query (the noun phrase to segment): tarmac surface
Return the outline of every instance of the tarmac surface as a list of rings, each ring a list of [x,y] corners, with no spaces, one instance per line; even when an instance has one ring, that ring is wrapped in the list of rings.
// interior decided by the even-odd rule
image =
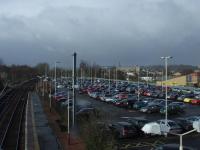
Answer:
[[[85,95],[78,95],[77,98],[77,103],[80,105],[88,105],[90,104],[95,108],[106,114],[106,119],[105,117],[106,122],[120,121],[121,120],[120,117],[125,117],[123,116],[132,117],[138,117],[145,118],[151,121],[160,120],[158,119],[163,119],[166,117],[163,115],[158,114],[160,113],[154,114],[147,114],[140,112],[136,110],[133,110],[116,107],[114,106],[98,100],[93,99]],[[200,133],[197,133],[196,131],[196,133],[184,136],[183,137],[183,142],[185,146],[190,146],[195,148],[198,150],[200,150]],[[196,105],[186,104],[186,108],[185,113],[180,114],[176,115],[169,116],[168,119],[172,119],[180,117],[184,117],[188,116],[199,115],[200,113],[200,106]],[[126,146],[131,143],[136,145],[142,141],[143,142],[147,141],[148,143],[149,141],[152,142],[148,144],[150,144],[155,143],[161,141],[163,141],[163,136],[160,138],[153,138],[145,139],[139,138],[141,139],[132,139],[124,140],[120,141],[124,144],[124,143],[128,144]],[[168,140],[164,139],[165,142],[163,143],[175,143],[179,144],[179,137],[177,136],[170,136],[170,137],[166,139]]]

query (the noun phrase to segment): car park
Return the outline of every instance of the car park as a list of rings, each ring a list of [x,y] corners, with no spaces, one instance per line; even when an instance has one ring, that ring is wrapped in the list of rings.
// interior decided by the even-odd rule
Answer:
[[[92,81],[94,82],[85,86],[83,91],[81,94],[87,89],[89,91],[87,95],[91,97],[87,99],[87,97],[82,95],[78,95],[81,97],[80,101],[83,99],[92,102],[92,107],[105,111],[106,115],[109,114],[107,118],[111,124],[117,124],[116,121],[119,121],[120,117],[125,114],[130,117],[123,120],[123,124],[130,125],[133,131],[123,130],[123,128],[119,129],[113,125],[109,126],[109,130],[104,132],[109,132],[110,129],[114,135],[119,138],[131,138],[127,140],[132,142],[134,138],[139,137],[144,141],[149,138],[155,138],[151,136],[151,137],[145,135],[141,129],[143,126],[151,121],[156,121],[164,117],[160,115],[160,111],[163,107],[163,114],[165,114],[165,106],[166,102],[165,99],[157,99],[160,97],[165,98],[165,95],[153,85],[151,88],[140,85],[140,91],[139,100],[137,93],[131,92],[130,87],[132,88],[130,83],[124,83],[123,80],[120,84],[118,83],[117,89],[114,82],[111,82],[110,91],[109,90],[108,81],[102,81],[98,82]],[[184,103],[185,102],[178,101],[177,94],[178,93],[180,98],[182,96],[185,98],[187,98],[189,94],[181,94],[183,93],[169,91],[168,94],[168,115],[173,114],[177,114],[173,116],[168,117],[173,120],[168,121],[168,126],[170,129],[170,133],[175,134],[179,133],[186,132],[192,129],[192,123],[194,120],[198,120],[198,116],[195,117],[195,119],[192,119],[194,114],[195,114],[192,109],[195,108],[195,112],[198,108],[198,106],[189,105]],[[150,110],[151,105],[154,106],[158,105],[160,108],[152,112],[153,114],[147,114],[139,112],[146,107]],[[156,98],[150,96],[154,91],[158,94]],[[102,99],[105,103],[98,101],[96,101]],[[185,113],[178,113],[183,111],[181,110],[185,110]],[[180,107],[178,111],[175,106]],[[191,99],[197,99],[195,96]],[[120,106],[120,109],[114,106]],[[130,108],[127,110],[122,108]],[[88,115],[93,114],[92,111]],[[150,112],[144,111],[142,112],[152,113]],[[189,118],[184,116],[192,116]],[[164,120],[162,124],[163,126],[165,121]],[[124,141],[120,139],[119,142]],[[176,118],[180,116],[182,118]],[[137,87],[135,89],[137,92]],[[142,118],[147,118],[147,120]],[[107,101],[104,99],[107,98]],[[190,95],[192,96],[192,92]],[[87,107],[90,108],[90,106]]]

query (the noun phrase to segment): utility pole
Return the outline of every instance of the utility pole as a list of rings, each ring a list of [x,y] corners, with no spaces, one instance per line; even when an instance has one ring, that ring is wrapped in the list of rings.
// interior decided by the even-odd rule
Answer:
[[[139,91],[140,85],[139,81],[141,80],[139,80],[140,76],[140,68],[141,67],[137,66],[138,76],[138,102],[140,99],[140,92]]]
[[[74,52],[73,57],[73,76],[72,74],[73,80],[73,115],[72,113],[73,117],[72,115],[73,123],[73,127],[75,124],[75,120],[76,106],[76,85],[77,87],[76,78],[76,74],[77,76],[76,71],[76,59],[77,55],[76,52]]]
[[[57,84],[56,85],[57,80],[56,77],[57,79],[56,73],[57,75],[57,63],[61,63],[59,61],[55,61],[55,82],[54,86],[55,92],[54,91],[55,94],[54,94],[56,98],[56,88]]]
[[[69,106],[70,108],[69,104],[70,106],[69,100],[70,102],[69,88],[69,84],[67,88],[68,91],[67,92],[68,106],[68,119],[67,117],[68,125],[68,144],[70,144],[70,110]]]
[[[163,76],[164,73],[162,69],[162,83],[161,81],[162,92],[163,94],[163,79],[164,81]]]
[[[167,75],[167,70],[168,72],[167,68],[167,64],[168,60],[169,59],[173,58],[170,56],[166,56],[168,57],[161,57],[161,60],[162,58],[165,62],[165,81],[166,79],[165,88],[165,124],[167,127],[168,113],[168,109],[167,111],[168,107],[167,104],[168,106],[167,101],[168,101],[167,98],[167,87],[168,89],[167,84],[167,78],[168,80]],[[167,137],[167,134],[166,135]]]
[[[118,86],[118,71],[116,66],[116,89]]]
[[[111,82],[110,79],[111,81],[110,77],[111,79],[110,74],[111,74],[110,71],[110,67],[109,70],[109,95],[111,91],[110,92],[111,88]]]
[[[148,69],[147,71],[147,89],[148,87],[149,75]]]

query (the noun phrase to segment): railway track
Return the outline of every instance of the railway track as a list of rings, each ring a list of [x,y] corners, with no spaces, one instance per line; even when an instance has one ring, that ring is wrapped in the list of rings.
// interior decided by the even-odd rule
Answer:
[[[27,101],[28,93],[30,91],[33,84],[33,80],[24,84],[17,87],[8,93],[0,99],[0,145],[0,149],[5,150],[17,150],[22,149],[23,141],[20,139],[23,139],[24,135],[23,136],[24,133],[22,128],[24,123],[24,118],[26,105]]]

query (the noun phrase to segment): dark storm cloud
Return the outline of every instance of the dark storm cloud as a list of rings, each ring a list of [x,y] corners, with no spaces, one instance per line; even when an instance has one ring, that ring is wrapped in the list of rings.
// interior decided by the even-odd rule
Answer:
[[[71,64],[71,55],[74,50],[77,51],[79,59],[84,59],[90,62],[95,62],[104,65],[111,65],[118,64],[119,60],[123,65],[146,64],[158,64],[162,63],[159,57],[165,55],[170,55],[174,56],[173,63],[194,64],[199,64],[200,46],[200,24],[199,11],[200,2],[193,0],[102,0],[47,0],[25,1],[10,1],[2,1],[0,7],[0,48],[1,56],[6,63],[33,64],[44,61],[53,62],[56,60],[62,60]]]

